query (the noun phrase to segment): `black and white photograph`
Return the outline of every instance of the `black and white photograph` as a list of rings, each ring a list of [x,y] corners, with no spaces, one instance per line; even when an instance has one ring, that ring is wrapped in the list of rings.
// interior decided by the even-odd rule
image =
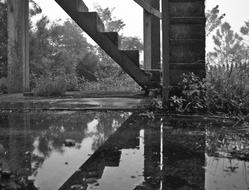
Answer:
[[[249,0],[0,0],[0,190],[249,190]]]

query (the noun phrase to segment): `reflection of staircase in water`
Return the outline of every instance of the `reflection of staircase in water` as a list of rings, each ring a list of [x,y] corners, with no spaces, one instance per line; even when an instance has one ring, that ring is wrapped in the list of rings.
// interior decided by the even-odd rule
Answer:
[[[204,189],[205,179],[205,172],[203,168],[205,161],[204,151],[205,143],[205,139],[203,135],[186,135],[186,129],[172,129],[164,131],[160,121],[159,120],[151,122],[151,124],[142,120],[137,115],[133,114],[123,124],[77,171],[63,184],[60,190],[66,190],[75,185],[81,185],[85,189],[86,189],[95,182],[103,178],[104,171],[106,167],[120,167],[121,157],[122,151],[129,149],[138,149],[140,145],[144,147],[144,160],[140,161],[144,163],[143,179],[143,183],[136,186],[134,189],[150,189],[154,190],[165,189],[177,189],[185,187],[188,189]],[[195,140],[201,138],[203,138],[201,147],[196,153]],[[144,132],[144,144],[139,144],[139,136],[142,129]],[[134,167],[137,163],[131,162],[130,167]],[[188,136],[185,138],[186,142],[183,141],[183,136]]]

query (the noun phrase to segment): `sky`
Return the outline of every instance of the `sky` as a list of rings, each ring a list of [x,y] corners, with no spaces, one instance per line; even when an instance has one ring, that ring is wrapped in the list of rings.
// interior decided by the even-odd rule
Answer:
[[[123,33],[127,36],[137,36],[142,39],[143,33],[143,12],[142,8],[137,5],[133,0],[84,0],[85,3],[91,11],[94,11],[94,5],[99,5],[104,8],[108,7],[112,8],[115,7],[114,14],[115,17],[123,20],[126,25],[124,29],[121,33]],[[217,5],[219,5],[221,13],[226,13],[225,21],[228,21],[231,25],[233,30],[239,32],[245,21],[249,20],[249,13],[248,9],[249,5],[249,0],[206,0],[206,9],[208,10],[212,8]],[[51,21],[54,21],[60,19],[64,20],[70,17],[60,8],[54,0],[34,0],[39,4],[43,11],[43,14],[48,16]],[[207,40],[207,47],[209,50],[212,46],[212,42],[211,38]]]

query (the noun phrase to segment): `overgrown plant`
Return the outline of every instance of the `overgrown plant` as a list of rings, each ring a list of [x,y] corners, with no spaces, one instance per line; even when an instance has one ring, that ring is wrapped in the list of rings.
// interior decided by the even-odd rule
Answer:
[[[54,76],[50,75],[52,76],[42,76],[35,81],[35,86],[36,86],[33,91],[34,91],[34,95],[39,96],[60,96],[65,94],[66,90],[66,85],[65,76]]]
[[[248,73],[249,69],[247,64],[226,64],[228,65],[213,66],[209,66],[207,74],[207,95],[208,109],[212,112],[223,112],[231,114],[246,114],[249,110],[247,107],[249,100],[249,83],[248,85],[249,77]]]
[[[178,88],[180,89],[176,90],[181,93],[177,94],[171,94],[171,96],[169,100],[169,110],[175,112],[186,113],[201,112],[205,112],[206,110],[206,88],[205,81],[201,79],[193,73],[188,73],[190,74],[183,74],[183,80],[179,83]]]
[[[89,92],[94,91],[105,92],[110,91],[108,92],[119,91],[131,91],[133,92],[140,91],[140,87],[127,75],[126,74],[122,74],[118,77],[114,76],[112,76],[105,78],[100,79],[96,82],[92,82],[84,80],[80,82],[79,87],[81,91],[87,91]]]
[[[168,110],[172,112],[183,113],[212,113],[217,114],[221,113],[233,115],[244,115],[249,113],[248,105],[249,99],[249,85],[247,82],[249,78],[247,66],[244,63],[239,65],[226,65],[215,67],[208,67],[206,79],[201,79],[193,73],[185,74],[183,76],[183,80],[179,83],[177,91],[178,93],[171,94],[169,101]],[[152,107],[162,109],[161,100],[155,99],[152,104]]]

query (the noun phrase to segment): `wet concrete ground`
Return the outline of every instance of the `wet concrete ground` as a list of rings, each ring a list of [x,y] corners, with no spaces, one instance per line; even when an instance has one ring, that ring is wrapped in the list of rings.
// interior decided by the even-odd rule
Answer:
[[[3,110],[54,110],[58,111],[65,110],[73,110],[77,111],[84,110],[139,110],[144,109],[149,106],[151,102],[150,98],[143,97],[142,95],[134,93],[106,93],[102,94],[100,93],[92,94],[92,98],[89,98],[89,94],[85,93],[75,92],[68,92],[65,96],[61,97],[42,97],[24,96],[21,94],[8,94],[0,95],[0,111]]]
[[[138,190],[205,189],[209,190],[220,189],[228,190],[232,189],[247,190],[249,186],[249,128],[247,122],[233,129],[234,121],[195,117],[166,116],[145,114],[117,111],[113,112],[81,111],[15,112],[6,112],[0,113],[0,146],[1,188],[5,189],[9,185],[13,189],[18,189],[17,183],[24,189],[52,190],[56,189],[65,190],[75,189],[120,190]],[[6,170],[18,175],[7,178],[3,174]]]

